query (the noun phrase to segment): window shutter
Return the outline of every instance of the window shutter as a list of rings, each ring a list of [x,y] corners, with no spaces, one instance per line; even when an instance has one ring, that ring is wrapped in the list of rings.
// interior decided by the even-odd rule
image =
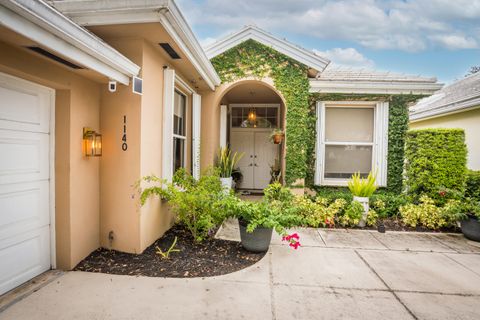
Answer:
[[[220,138],[220,147],[222,148],[227,146],[227,105],[221,105],[220,108],[220,130],[219,134]]]
[[[171,181],[173,177],[173,132],[174,110],[174,101],[175,79],[175,70],[169,69],[164,69],[164,86],[163,109],[163,126],[162,159],[162,177],[168,181]]]
[[[389,108],[389,102],[378,102],[376,105],[376,117],[375,122],[376,128],[375,132],[376,136],[375,153],[375,166],[374,170],[377,170],[377,184],[380,186],[387,186],[388,152],[388,130]]]
[[[193,129],[192,136],[192,154],[193,164],[192,173],[194,178],[198,180],[200,177],[201,172],[200,165],[201,137],[200,139],[201,133],[201,96],[197,94],[193,93],[192,98],[192,121],[193,121],[192,125]]]
[[[319,186],[322,182],[323,169],[322,167],[323,165],[322,160],[323,156],[323,152],[324,147],[322,143],[322,138],[323,132],[321,122],[322,124],[322,116],[321,118],[323,107],[323,102],[317,102],[316,107],[316,134],[315,157],[315,167],[314,184]]]

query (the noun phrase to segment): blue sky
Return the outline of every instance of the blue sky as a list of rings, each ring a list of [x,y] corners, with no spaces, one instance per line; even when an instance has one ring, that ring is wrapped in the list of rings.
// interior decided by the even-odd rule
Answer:
[[[473,65],[480,65],[480,0],[377,0],[245,0],[176,0],[201,43],[207,45],[220,38],[239,29],[245,25],[252,24],[330,59],[336,65],[346,67],[371,69],[429,76],[436,76],[442,83],[449,83],[464,76]]]

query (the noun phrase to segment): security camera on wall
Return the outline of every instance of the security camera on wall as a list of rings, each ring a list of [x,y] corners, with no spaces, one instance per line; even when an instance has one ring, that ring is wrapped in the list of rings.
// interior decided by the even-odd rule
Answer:
[[[108,88],[109,91],[112,92],[116,92],[117,88],[117,82],[115,81],[109,81]]]

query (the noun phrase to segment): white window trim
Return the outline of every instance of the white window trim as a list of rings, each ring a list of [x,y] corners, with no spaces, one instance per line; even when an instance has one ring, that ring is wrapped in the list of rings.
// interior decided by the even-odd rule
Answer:
[[[195,179],[199,179],[201,174],[201,95],[193,93],[192,98],[192,174]]]
[[[219,142],[220,148],[225,148],[227,145],[227,130],[228,116],[228,112],[227,105],[220,105],[220,116],[219,137]]]
[[[185,97],[185,116],[184,114],[185,120],[185,134],[184,136],[175,134],[173,132],[173,125],[172,128],[172,161],[171,163],[173,175],[175,172],[174,164],[173,143],[173,138],[177,138],[186,141],[184,142],[183,153],[183,158],[182,162],[183,162],[182,168],[186,168],[187,160],[187,139],[189,131],[188,130],[188,119],[189,115],[188,110],[189,100],[189,96],[180,88],[176,86],[175,85],[174,92],[174,96],[176,91],[177,92]],[[175,113],[172,113],[172,118],[174,114]],[[173,123],[173,118],[172,121]]]
[[[317,121],[316,126],[317,135],[315,148],[316,152],[315,177],[315,184],[326,186],[346,186],[349,179],[342,179],[324,178],[325,162],[325,146],[330,144],[337,145],[372,145],[372,169],[377,171],[377,186],[387,186],[387,171],[388,165],[387,161],[388,147],[388,128],[389,106],[389,102],[367,101],[317,101],[316,110]],[[346,143],[332,142],[324,142],[325,132],[325,111],[326,105],[332,106],[370,107],[374,108],[374,138],[373,142],[350,142]]]
[[[162,159],[162,176],[164,180],[171,181],[173,177],[173,122],[174,118],[173,116],[175,84],[175,70],[171,69],[164,69],[164,86],[163,109],[163,124]]]

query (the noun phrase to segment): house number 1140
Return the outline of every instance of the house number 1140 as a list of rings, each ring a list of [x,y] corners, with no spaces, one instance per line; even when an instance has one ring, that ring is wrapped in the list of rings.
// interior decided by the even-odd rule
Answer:
[[[123,151],[127,151],[128,147],[127,143],[126,126],[126,119],[127,121],[126,115],[124,115],[123,122],[123,128],[122,145],[122,149]]]

